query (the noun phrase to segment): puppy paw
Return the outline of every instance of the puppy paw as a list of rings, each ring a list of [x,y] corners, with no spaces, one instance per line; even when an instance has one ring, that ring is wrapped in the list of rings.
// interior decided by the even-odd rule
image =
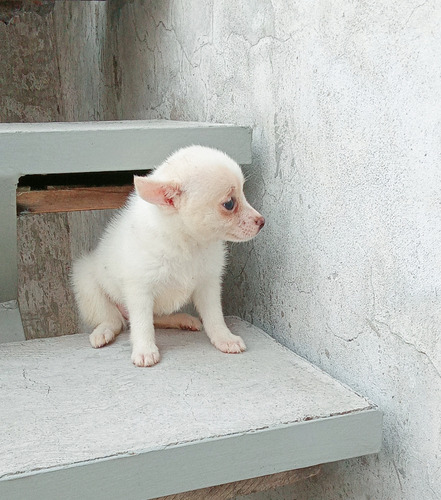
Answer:
[[[117,334],[109,328],[100,324],[89,336],[90,344],[95,348],[99,348],[104,346],[113,341]]]
[[[178,318],[179,328],[183,330],[200,331],[203,327],[201,321],[197,318],[188,314],[182,313],[182,314],[175,315],[179,317]]]
[[[185,330],[198,331],[202,329],[202,325],[201,321],[197,318],[186,313],[171,314],[173,315],[154,317],[154,323],[156,328],[163,328],[178,329]]]
[[[225,353],[235,354],[240,353],[246,350],[246,346],[244,342],[240,336],[232,335],[230,337],[218,339],[213,339],[212,342],[215,347],[219,350]]]
[[[153,366],[160,361],[160,356],[159,351],[156,346],[151,349],[146,349],[141,351],[133,350],[131,357],[132,363],[139,367],[148,367]]]

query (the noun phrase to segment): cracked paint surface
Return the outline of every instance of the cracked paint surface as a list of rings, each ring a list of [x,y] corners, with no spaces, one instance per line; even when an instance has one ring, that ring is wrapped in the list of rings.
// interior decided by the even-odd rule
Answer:
[[[385,412],[385,447],[378,456],[361,458],[326,467],[321,475],[301,485],[252,497],[258,499],[346,498],[407,500],[440,498],[441,484],[438,472],[441,449],[441,344],[440,340],[441,308],[441,172],[438,161],[441,156],[439,97],[441,93],[441,72],[439,68],[441,9],[437,1],[415,2],[322,2],[244,1],[132,2],[119,8],[115,50],[121,76],[117,107],[119,118],[164,118],[235,123],[253,127],[253,165],[246,168],[248,199],[268,219],[264,231],[253,242],[232,246],[229,270],[225,285],[225,309],[258,325],[291,348],[380,405]]]
[[[127,332],[118,337],[112,345],[112,351],[91,350],[87,334],[64,336],[56,341],[52,339],[0,345],[0,362],[5,374],[0,385],[0,395],[4,403],[0,409],[4,430],[0,437],[0,449],[11,449],[10,454],[0,456],[0,478],[11,478],[19,474],[83,463],[121,455],[132,456],[188,443],[206,443],[214,439],[251,434],[267,429],[277,434],[282,429],[294,429],[301,423],[311,420],[312,426],[299,428],[302,434],[312,433],[306,444],[299,444],[298,449],[317,448],[315,435],[323,425],[335,429],[350,428],[357,446],[351,451],[376,449],[379,436],[377,411],[370,402],[349,390],[345,386],[279,344],[255,327],[231,316],[226,322],[233,332],[242,336],[249,347],[248,355],[226,357],[213,348],[204,334],[174,330],[158,330],[157,340],[164,358],[155,370],[136,370],[126,362],[130,341]],[[350,453],[349,449],[337,451],[342,441],[337,438],[333,447],[327,442],[315,460]],[[359,422],[366,422],[371,439],[357,439]],[[287,447],[288,463],[301,463],[309,460],[301,453],[299,461],[293,460],[292,450]],[[99,383],[91,383],[91,372]],[[267,397],[262,399],[263,384]],[[262,470],[259,462],[255,470]]]

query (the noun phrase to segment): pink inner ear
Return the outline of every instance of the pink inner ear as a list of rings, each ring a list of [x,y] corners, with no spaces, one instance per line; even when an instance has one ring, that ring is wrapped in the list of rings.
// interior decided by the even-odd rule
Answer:
[[[175,206],[175,199],[181,192],[180,188],[175,183],[160,182],[144,177],[135,176],[134,181],[135,189],[141,198],[150,203],[161,206]]]

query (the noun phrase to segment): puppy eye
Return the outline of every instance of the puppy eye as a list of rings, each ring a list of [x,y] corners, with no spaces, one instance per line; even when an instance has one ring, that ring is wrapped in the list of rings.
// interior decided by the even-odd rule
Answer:
[[[223,204],[224,208],[230,211],[233,210],[233,209],[235,205],[235,201],[232,197],[231,199],[224,203]]]

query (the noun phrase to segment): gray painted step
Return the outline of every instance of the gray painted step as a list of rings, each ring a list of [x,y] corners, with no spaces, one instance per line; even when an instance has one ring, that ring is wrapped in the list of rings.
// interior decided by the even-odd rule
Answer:
[[[17,301],[13,300],[4,303],[0,303],[0,343],[20,341],[25,339],[23,328]]]
[[[257,328],[237,318],[227,318],[233,332],[242,335],[249,349],[242,355],[226,355],[212,347],[203,332],[158,331],[157,337],[162,356],[160,364],[152,368],[135,368],[130,361],[130,345],[127,333],[123,333],[114,344],[98,350],[92,350],[84,334],[0,345],[0,419],[2,426],[0,437],[0,497],[10,500],[43,499],[146,499],[377,452],[381,444],[382,414],[375,406],[281,345]]]
[[[149,121],[139,120],[137,121],[66,123],[0,124],[0,303],[17,299],[16,186],[19,178],[24,175],[36,174],[115,171],[149,169],[158,165],[175,150],[188,145],[197,144],[222,149],[240,164],[249,164],[251,160],[251,129],[232,125],[155,120]]]

